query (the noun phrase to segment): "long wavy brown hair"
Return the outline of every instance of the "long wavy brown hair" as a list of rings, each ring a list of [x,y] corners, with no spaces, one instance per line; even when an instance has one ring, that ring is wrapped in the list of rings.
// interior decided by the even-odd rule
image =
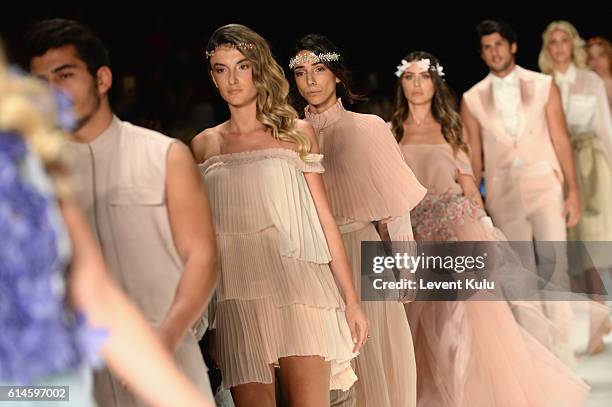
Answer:
[[[434,118],[441,126],[441,130],[445,139],[451,146],[455,153],[460,149],[469,154],[469,147],[463,139],[463,123],[460,116],[457,112],[455,99],[446,83],[438,73],[436,69],[430,69],[429,72],[434,85],[434,95],[431,104],[432,114]],[[400,142],[404,135],[404,123],[408,117],[409,113],[409,105],[403,91],[402,84],[403,76],[397,79],[395,90],[395,94],[394,109],[391,120],[392,130],[397,141]],[[404,59],[408,62],[417,61],[421,59],[429,59],[432,67],[439,65],[439,60],[431,54],[423,51],[415,51],[408,54]]]
[[[238,24],[229,24],[219,28],[212,34],[207,46],[207,53],[213,52],[217,47],[229,44],[235,46],[253,65],[253,80],[258,92],[256,104],[257,108],[256,118],[268,128],[270,129],[274,138],[281,141],[291,142],[298,145],[301,157],[305,156],[310,150],[310,139],[296,128],[296,122],[298,115],[294,108],[289,104],[288,98],[290,87],[283,70],[273,57],[269,44],[264,38],[246,26]],[[213,68],[209,65],[209,71]]]

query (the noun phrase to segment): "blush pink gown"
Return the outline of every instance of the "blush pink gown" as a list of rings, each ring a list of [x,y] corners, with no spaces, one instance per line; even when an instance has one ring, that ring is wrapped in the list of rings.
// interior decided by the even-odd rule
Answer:
[[[417,406],[471,407],[584,406],[588,397],[589,387],[534,337],[518,325],[506,301],[467,301],[457,302],[445,301],[427,302],[416,301],[406,305],[414,342],[417,366]],[[461,188],[457,181],[458,174],[473,175],[467,154],[461,151],[454,153],[450,145],[445,144],[400,144],[401,148],[407,162],[419,180],[428,190],[427,196],[411,213],[415,240],[466,241],[505,240],[500,231],[493,227],[485,213],[475,202],[463,196]],[[542,325],[547,323],[542,316]]]

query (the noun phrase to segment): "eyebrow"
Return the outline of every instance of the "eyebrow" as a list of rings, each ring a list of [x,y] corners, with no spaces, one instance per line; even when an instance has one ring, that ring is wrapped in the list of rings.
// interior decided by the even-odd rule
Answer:
[[[249,62],[249,60],[248,58],[244,58],[242,59],[235,64],[238,65],[244,62]],[[218,62],[213,65],[215,67],[220,66],[227,67],[227,65],[220,63],[219,64]]]
[[[314,62],[316,63],[312,63],[311,66],[316,66],[320,65],[324,66],[326,65],[322,63],[324,62]],[[298,65],[293,68],[293,70],[295,70],[301,68],[305,69],[304,65],[302,64],[303,65]]]
[[[57,73],[63,70],[78,67],[74,64],[64,64],[52,70],[52,73]]]

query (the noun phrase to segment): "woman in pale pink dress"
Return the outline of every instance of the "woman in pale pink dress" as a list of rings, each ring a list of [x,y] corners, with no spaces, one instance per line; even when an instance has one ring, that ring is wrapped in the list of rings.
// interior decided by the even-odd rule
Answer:
[[[297,41],[295,54],[290,63],[298,92],[297,99],[302,105],[307,104],[304,118],[314,126],[324,158],[326,171],[323,175],[333,214],[339,226],[349,258],[353,266],[353,278],[358,289],[367,282],[361,274],[361,241],[381,241],[373,222],[385,224],[393,240],[413,240],[410,222],[410,211],[426,193],[404,160],[386,123],[378,116],[354,113],[345,109],[341,99],[349,103],[353,100],[346,64],[339,50],[325,36],[310,34]],[[363,304],[370,323],[371,338],[364,347],[355,364],[358,381],[355,387],[357,407],[410,407],[416,404],[416,389],[415,362],[410,330],[403,306],[398,300],[376,301],[369,297]],[[344,405],[352,405],[348,400]]]
[[[503,301],[449,301],[423,302],[417,301],[406,305],[414,340],[417,363],[418,391],[418,406],[472,407],[519,406],[580,406],[585,404],[589,388],[537,340],[518,325],[507,303]],[[416,240],[435,241],[463,240],[468,241],[504,239],[500,231],[493,227],[482,208],[483,204],[473,178],[467,145],[464,140],[463,127],[460,117],[455,111],[452,97],[442,77],[444,73],[436,57],[424,52],[413,52],[403,60],[396,73],[398,77],[395,108],[392,120],[392,128],[407,162],[419,180],[428,190],[428,195],[412,212],[412,222]]]

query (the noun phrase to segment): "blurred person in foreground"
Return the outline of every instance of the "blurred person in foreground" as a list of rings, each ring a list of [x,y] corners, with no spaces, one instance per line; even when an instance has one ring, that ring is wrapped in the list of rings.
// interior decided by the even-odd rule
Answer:
[[[0,384],[7,386],[27,385],[50,386],[68,386],[69,401],[64,405],[94,406],[91,389],[91,368],[103,361],[136,393],[153,406],[212,406],[179,370],[137,309],[127,300],[107,273],[101,254],[81,212],[71,196],[61,152],[67,134],[60,128],[70,125],[70,114],[66,112],[67,101],[34,80],[8,72],[0,49],[0,233],[2,240],[0,247]],[[40,405],[38,401],[14,401],[17,406]],[[9,401],[1,405],[14,405]]]

